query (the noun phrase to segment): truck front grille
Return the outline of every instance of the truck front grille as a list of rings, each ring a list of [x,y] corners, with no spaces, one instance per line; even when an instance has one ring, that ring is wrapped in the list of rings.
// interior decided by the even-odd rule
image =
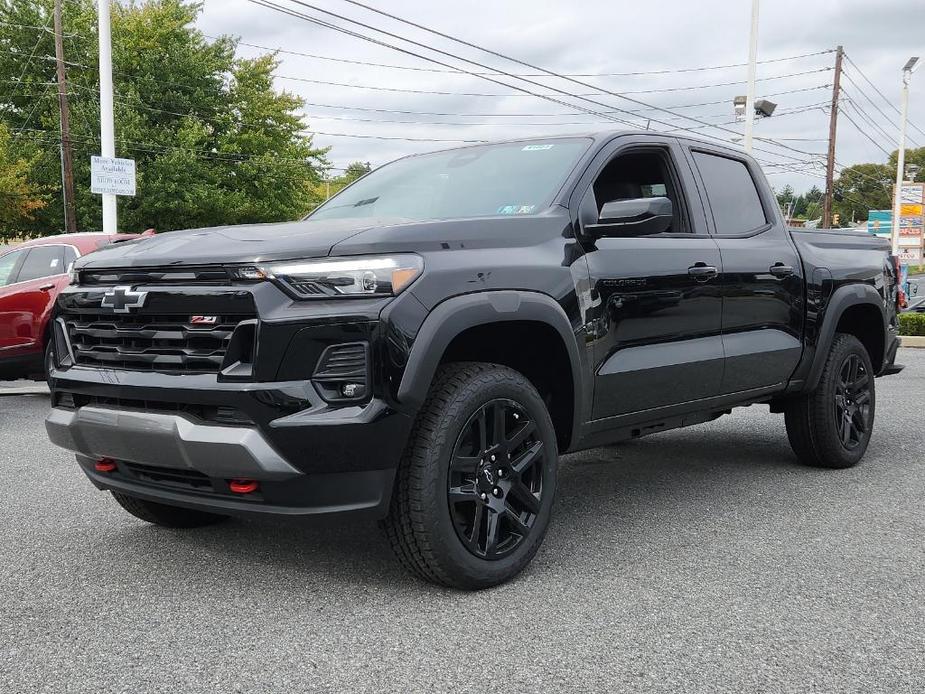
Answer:
[[[79,365],[138,370],[165,371],[184,373],[216,373],[221,369],[233,332],[240,322],[255,317],[251,315],[190,316],[183,315],[86,314],[65,315],[65,322],[75,361]],[[193,323],[194,318],[209,319],[209,323]]]

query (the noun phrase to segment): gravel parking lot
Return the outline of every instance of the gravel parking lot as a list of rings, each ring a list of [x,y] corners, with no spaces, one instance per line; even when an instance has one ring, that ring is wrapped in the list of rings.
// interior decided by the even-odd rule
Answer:
[[[48,444],[42,424],[48,396],[0,396],[0,592],[0,692],[86,692],[507,691],[759,691],[920,692],[925,690],[925,434],[925,350],[903,350],[898,360],[908,365],[901,376],[878,380],[877,427],[867,458],[853,471],[820,471],[798,467],[788,446],[781,417],[756,406],[705,425],[565,458],[555,519],[545,544],[531,567],[513,583],[474,595],[444,590],[415,581],[397,565],[373,524],[288,525],[243,521],[192,531],[157,530],[129,516],[85,480],[68,454]]]

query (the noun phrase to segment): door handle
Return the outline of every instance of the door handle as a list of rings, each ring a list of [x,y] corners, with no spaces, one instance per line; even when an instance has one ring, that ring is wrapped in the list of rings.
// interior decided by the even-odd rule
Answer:
[[[55,284],[51,283],[49,284],[43,285],[39,287],[39,291],[48,291],[55,288]]]
[[[703,263],[698,263],[688,268],[688,274],[692,277],[699,281],[707,281],[717,276],[718,272],[717,268],[713,266],[709,266]]]
[[[794,269],[792,266],[788,266],[781,263],[777,263],[769,268],[769,272],[776,277],[786,277],[790,276],[794,273]]]

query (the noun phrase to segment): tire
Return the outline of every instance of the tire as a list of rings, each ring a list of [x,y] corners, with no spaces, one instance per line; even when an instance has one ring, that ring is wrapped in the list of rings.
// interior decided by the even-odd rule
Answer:
[[[226,520],[228,516],[207,512],[162,504],[142,499],[116,491],[111,491],[112,495],[120,506],[129,513],[142,520],[159,526],[171,528],[195,528],[214,524]]]
[[[533,386],[520,372],[495,364],[467,362],[445,365],[439,369],[425,403],[419,412],[397,474],[389,515],[381,524],[400,562],[415,575],[439,585],[467,590],[478,590],[499,584],[514,577],[532,560],[543,540],[548,526],[556,488],[558,454],[555,430],[545,404]]]
[[[51,387],[52,383],[51,382],[50,371],[53,364],[54,354],[52,341],[49,339],[46,346],[43,359],[42,379]]]
[[[790,403],[785,410],[786,429],[791,446],[801,463],[809,466],[840,469],[854,466],[861,460],[867,448],[873,428],[875,409],[875,373],[866,349],[856,337],[838,332],[833,341],[818,385],[815,390]]]

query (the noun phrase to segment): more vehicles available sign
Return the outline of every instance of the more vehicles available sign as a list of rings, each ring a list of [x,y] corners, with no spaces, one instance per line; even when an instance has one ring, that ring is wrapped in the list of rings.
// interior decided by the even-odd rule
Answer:
[[[109,194],[131,196],[136,195],[136,171],[135,160],[127,159],[91,156],[91,192],[98,194]]]

